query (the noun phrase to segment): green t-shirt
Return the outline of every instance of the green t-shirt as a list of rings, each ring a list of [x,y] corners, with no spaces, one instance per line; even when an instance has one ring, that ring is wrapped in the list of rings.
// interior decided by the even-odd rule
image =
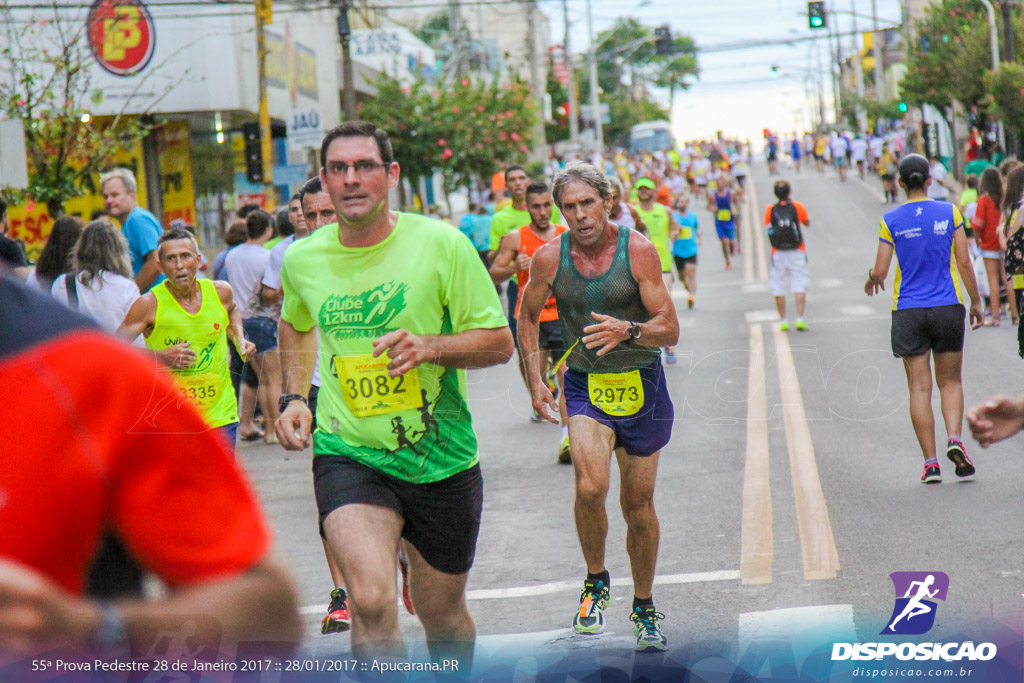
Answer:
[[[991,161],[984,159],[977,159],[967,164],[964,171],[965,175],[974,175],[980,178],[981,175],[986,168],[992,167],[996,166]]]
[[[647,228],[650,241],[655,245],[659,255],[663,272],[671,272],[673,262],[669,245],[670,223],[668,212],[664,205],[655,202],[650,210],[644,210],[640,205],[635,208]]]
[[[281,317],[300,331],[319,329],[319,356],[322,379],[318,400],[314,454],[343,454],[384,473],[412,483],[439,482],[478,463],[477,444],[466,400],[465,371],[426,364],[398,378],[387,378],[386,354],[372,360],[373,340],[400,328],[418,335],[456,334],[471,329],[495,329],[508,325],[493,285],[471,241],[451,225],[413,214],[401,213],[393,232],[377,246],[351,249],[340,244],[338,223],[325,226],[303,240],[297,241],[286,251],[281,274],[284,297]]]
[[[493,216],[491,224],[491,234],[490,249],[495,250],[499,249],[501,238],[512,231],[530,223],[531,219],[529,212],[525,210],[517,210],[509,206]],[[552,207],[551,223],[562,223],[562,217],[557,206]]]
[[[531,218],[529,212],[525,210],[516,210],[511,205],[493,215],[491,222],[491,229],[490,248],[495,251],[499,249],[501,239],[510,232],[531,223]],[[561,223],[561,215],[557,206],[552,206],[551,223]],[[518,284],[517,274],[513,274],[510,279]]]

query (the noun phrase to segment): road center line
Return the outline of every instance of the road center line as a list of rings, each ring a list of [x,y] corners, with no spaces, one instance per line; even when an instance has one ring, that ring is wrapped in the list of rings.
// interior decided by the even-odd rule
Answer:
[[[755,184],[752,179],[746,184],[750,194],[747,198],[747,211],[748,215],[747,228],[748,233],[753,235],[754,241],[754,248],[757,261],[757,277],[759,281],[768,281],[767,246],[765,242],[765,230],[761,221],[760,210]],[[753,265],[753,259],[751,259],[751,268]]]
[[[784,414],[785,429],[801,544],[804,574],[804,579],[821,579],[834,578],[839,570],[839,561],[832,528],[816,462],[813,443],[805,411],[794,361],[787,334],[776,329],[773,331]]]
[[[741,548],[740,572],[743,584],[763,584],[772,582],[773,542],[773,526],[769,468],[769,442],[767,412],[765,357],[763,329],[760,324],[750,325],[750,352],[748,386],[747,443],[742,501]]]

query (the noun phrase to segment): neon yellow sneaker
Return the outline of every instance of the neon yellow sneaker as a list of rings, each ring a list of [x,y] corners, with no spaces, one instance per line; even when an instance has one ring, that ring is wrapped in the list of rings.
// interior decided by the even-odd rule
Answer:
[[[566,435],[561,441],[558,453],[557,462],[559,464],[571,464],[572,460],[571,458],[570,443],[568,435]]]
[[[790,330],[790,326],[788,322],[789,321],[783,321],[780,325],[780,331],[787,332]]]
[[[801,331],[809,331],[809,328],[805,322],[801,320],[797,320],[795,324],[796,330]]]

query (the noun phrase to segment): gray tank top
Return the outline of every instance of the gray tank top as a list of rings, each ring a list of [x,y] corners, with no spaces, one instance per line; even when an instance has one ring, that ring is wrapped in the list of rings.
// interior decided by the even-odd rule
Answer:
[[[615,256],[607,272],[594,278],[584,277],[577,269],[571,256],[570,231],[561,236],[561,253],[558,269],[552,287],[557,304],[564,345],[568,348],[584,335],[583,328],[596,323],[590,312],[595,312],[628,321],[647,322],[652,317],[642,303],[639,286],[631,272],[629,250],[630,229],[619,225]],[[603,357],[596,356],[596,350],[587,349],[582,342],[576,345],[567,359],[568,368],[586,374],[624,372],[652,365],[660,358],[660,349],[641,346],[628,339]]]

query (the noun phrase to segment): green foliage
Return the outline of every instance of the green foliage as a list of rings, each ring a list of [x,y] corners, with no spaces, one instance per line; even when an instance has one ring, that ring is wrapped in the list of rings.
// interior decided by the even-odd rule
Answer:
[[[919,105],[927,103],[942,108],[956,101],[968,108],[974,104],[985,108],[987,96],[985,77],[991,67],[991,56],[987,12],[979,0],[942,0],[931,7],[924,19],[918,24],[919,40],[911,47],[908,57],[908,72],[900,85],[903,99],[912,104]],[[1014,27],[1017,45],[1021,45],[1024,29],[1018,15]],[[1001,22],[1003,16],[997,12],[997,22]]]
[[[193,157],[202,162],[193,165],[193,182],[195,190],[198,195],[208,195],[233,192],[234,186],[234,162],[232,146],[227,143],[221,144],[208,141],[195,144],[193,148]]]
[[[628,146],[629,132],[631,127],[639,123],[663,119],[669,120],[669,111],[650,100],[643,100],[632,102],[625,100],[613,100],[609,103],[611,123],[604,126],[605,140],[616,146]]]
[[[1024,136],[1024,65],[1017,63],[1002,63],[998,72],[991,72],[985,75],[985,87],[992,95],[992,106],[997,116],[1003,121],[1006,128],[1015,133],[1019,137]]]
[[[532,144],[536,107],[528,86],[517,79],[505,85],[475,83],[468,78],[435,84],[419,80],[407,87],[386,75],[377,81],[378,96],[361,105],[361,117],[377,123],[390,132],[396,158],[413,186],[436,171],[441,173],[446,193],[488,177],[496,171],[498,161],[524,162]]]
[[[116,152],[135,146],[148,130],[137,118],[118,116],[100,123],[86,115],[90,106],[102,103],[103,93],[91,86],[92,59],[83,23],[70,21],[54,4],[52,15],[34,17],[29,23],[14,18],[5,5],[0,12],[4,19],[5,47],[0,53],[0,111],[7,118],[21,119],[24,123],[29,170],[29,188],[13,197],[17,202],[26,197],[46,204],[52,216],[62,215],[64,201],[82,194],[91,176],[107,167]]]

